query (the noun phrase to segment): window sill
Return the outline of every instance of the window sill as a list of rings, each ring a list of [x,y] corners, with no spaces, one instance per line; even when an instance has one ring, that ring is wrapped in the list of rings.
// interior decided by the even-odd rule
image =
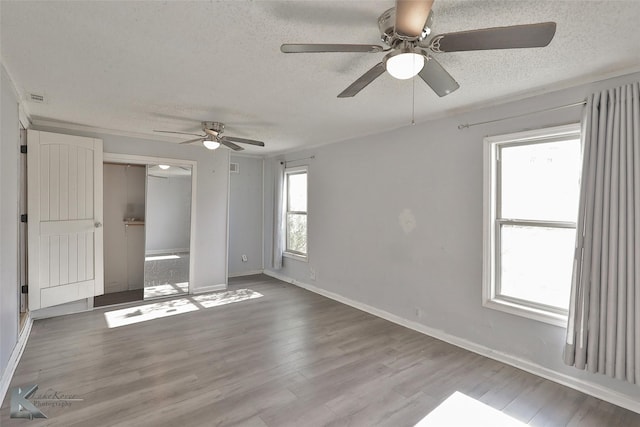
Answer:
[[[564,328],[567,327],[568,316],[539,309],[503,300],[498,298],[486,300],[482,303],[484,307],[531,319],[557,326]]]
[[[283,257],[293,259],[304,262],[308,262],[308,255],[302,255],[294,253],[288,252],[284,252],[283,255]]]

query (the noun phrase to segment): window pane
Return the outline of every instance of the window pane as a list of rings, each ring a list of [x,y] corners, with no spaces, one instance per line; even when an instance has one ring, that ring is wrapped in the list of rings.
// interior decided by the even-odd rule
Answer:
[[[306,254],[307,252],[307,218],[306,214],[293,214],[287,213],[287,250],[290,251]]]
[[[501,230],[500,294],[564,309],[568,309],[569,303],[574,250],[575,246],[575,229],[518,226],[508,225],[502,225]]]
[[[577,218],[581,159],[579,138],[575,140],[514,146],[506,146],[501,149],[501,218],[561,221],[575,222]]]
[[[307,173],[288,174],[288,211],[292,211],[307,212]]]

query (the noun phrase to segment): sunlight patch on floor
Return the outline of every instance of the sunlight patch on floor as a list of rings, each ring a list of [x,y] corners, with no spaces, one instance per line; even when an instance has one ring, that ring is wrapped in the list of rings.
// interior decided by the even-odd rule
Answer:
[[[180,258],[180,256],[173,254],[172,255],[168,255],[152,256],[145,257],[145,261],[157,261],[161,260],[178,259]]]
[[[197,302],[205,308],[209,308],[232,303],[258,298],[262,297],[264,295],[249,289],[241,289],[237,290],[219,293],[205,294],[193,296],[192,299]]]
[[[249,289],[240,289],[238,290],[184,297],[154,303],[131,307],[110,311],[104,313],[105,319],[109,328],[114,328],[176,315],[248,300],[262,297],[264,295]]]
[[[464,394],[456,391],[437,407],[413,427],[438,427],[461,426],[488,427],[523,427],[528,425],[507,415],[502,412]]]
[[[144,297],[145,299],[161,297],[188,293],[189,282],[182,282],[180,283],[167,283],[159,285],[151,286],[145,286],[144,291]]]

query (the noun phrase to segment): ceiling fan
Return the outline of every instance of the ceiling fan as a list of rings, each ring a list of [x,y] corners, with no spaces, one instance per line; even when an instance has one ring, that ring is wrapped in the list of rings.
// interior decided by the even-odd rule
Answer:
[[[353,97],[373,81],[386,71],[394,77],[400,79],[407,79],[419,75],[439,97],[443,97],[458,89],[459,85],[430,53],[438,53],[499,49],[543,47],[548,45],[555,35],[556,23],[551,22],[490,28],[441,34],[430,37],[433,20],[432,6],[435,0],[396,0],[396,7],[388,9],[377,19],[382,41],[389,47],[365,44],[281,44],[282,53],[302,53],[347,52],[370,53],[388,52],[381,61],[369,70],[337,96],[340,98]]]
[[[265,146],[264,142],[255,140],[222,135],[225,127],[223,123],[211,121],[202,121],[202,128],[204,135],[174,131],[154,130],[154,132],[197,136],[197,138],[181,142],[180,144],[188,144],[202,142],[207,149],[214,150],[223,145],[235,151],[241,151],[245,149],[235,143],[240,143],[263,147]]]

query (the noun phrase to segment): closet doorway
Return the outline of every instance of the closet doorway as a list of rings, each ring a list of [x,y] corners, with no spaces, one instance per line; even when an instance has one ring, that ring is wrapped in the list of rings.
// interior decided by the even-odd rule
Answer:
[[[147,186],[145,230],[144,273],[144,299],[160,298],[189,292],[190,244],[192,171],[190,166],[165,163],[147,165]]]
[[[100,306],[143,300],[145,241],[145,221],[146,166],[108,162],[104,162],[103,169],[103,201],[104,253],[104,295],[95,297],[93,306]]]
[[[189,284],[193,269],[193,233],[195,205],[195,161],[104,153],[104,226],[105,294],[94,298],[94,307],[166,297],[189,293]]]

